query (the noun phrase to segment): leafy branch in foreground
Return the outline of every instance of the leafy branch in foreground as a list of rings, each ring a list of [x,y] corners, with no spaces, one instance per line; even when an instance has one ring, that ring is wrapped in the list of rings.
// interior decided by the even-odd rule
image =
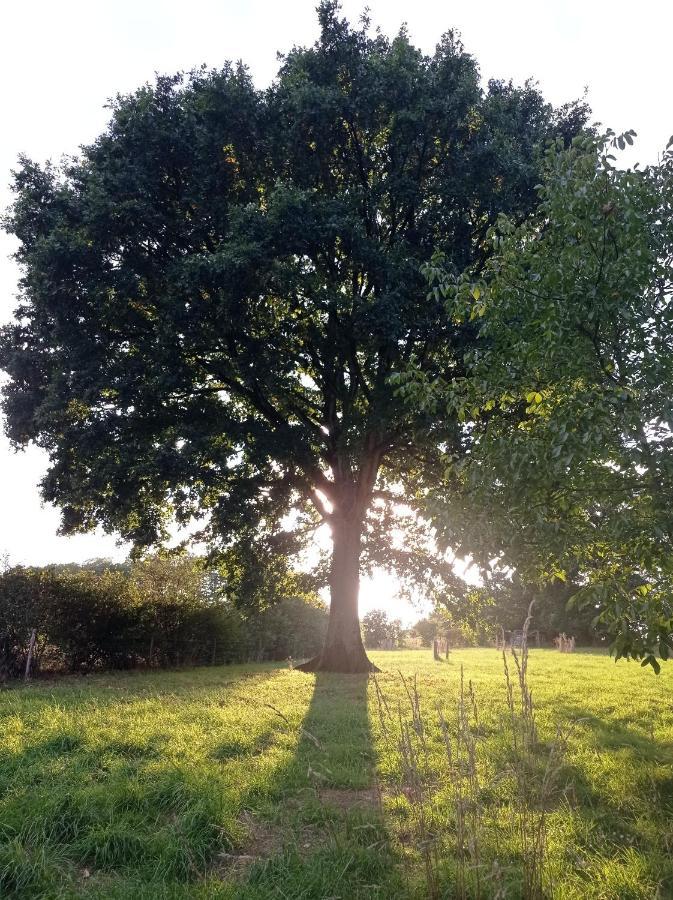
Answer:
[[[432,293],[444,297],[449,318],[456,323],[472,321],[480,336],[465,356],[465,376],[431,381],[413,368],[400,387],[410,402],[424,404],[438,415],[460,417],[470,452],[459,459],[447,449],[443,483],[427,495],[428,510],[446,542],[475,555],[485,567],[495,558],[535,581],[573,578],[579,589],[570,601],[594,609],[595,621],[610,632],[615,657],[632,656],[659,670],[658,656],[667,659],[673,645],[673,308],[673,151],[670,143],[659,164],[642,169],[618,170],[613,151],[633,141],[632,131],[622,136],[577,137],[569,150],[554,145],[548,152],[537,214],[521,226],[502,216],[490,235],[494,252],[481,273],[470,267],[459,279],[451,276],[440,253],[426,269]]]

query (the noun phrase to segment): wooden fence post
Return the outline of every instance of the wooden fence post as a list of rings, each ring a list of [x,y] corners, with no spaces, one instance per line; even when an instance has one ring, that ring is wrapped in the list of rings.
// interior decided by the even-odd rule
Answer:
[[[36,629],[32,629],[29,642],[28,654],[26,664],[24,680],[27,681],[30,679],[31,669],[33,654],[36,638]]]

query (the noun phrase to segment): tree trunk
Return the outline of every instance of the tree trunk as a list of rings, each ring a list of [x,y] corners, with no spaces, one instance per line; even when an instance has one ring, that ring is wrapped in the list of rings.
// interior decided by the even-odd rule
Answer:
[[[333,545],[330,576],[330,613],[327,633],[322,651],[319,655],[295,668],[307,672],[323,671],[345,673],[359,673],[380,671],[368,659],[362,642],[358,611],[359,575],[362,523],[361,517],[334,517],[331,524]]]

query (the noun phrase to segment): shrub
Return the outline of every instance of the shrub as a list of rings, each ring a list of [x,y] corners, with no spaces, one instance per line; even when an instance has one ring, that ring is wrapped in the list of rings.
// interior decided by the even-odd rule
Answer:
[[[96,669],[224,663],[254,659],[279,659],[318,652],[326,629],[326,609],[314,596],[290,597],[264,609],[238,610],[226,597],[226,581],[211,578],[199,558],[155,556],[126,566],[73,566],[42,568],[15,567],[0,574],[0,678],[19,677],[25,668],[31,630],[38,631],[33,670],[41,666],[59,670],[88,671]]]

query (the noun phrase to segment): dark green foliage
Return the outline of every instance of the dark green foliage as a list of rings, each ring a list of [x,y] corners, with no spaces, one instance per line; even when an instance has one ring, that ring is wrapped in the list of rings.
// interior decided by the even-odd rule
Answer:
[[[384,609],[372,610],[362,618],[362,629],[365,646],[373,649],[380,648],[393,649],[398,647],[402,634],[402,627],[400,619],[391,619]]]
[[[554,638],[562,633],[575,637],[577,644],[584,646],[600,645],[605,643],[605,630],[595,621],[598,609],[590,605],[581,608],[569,602],[581,586],[571,580],[531,585],[525,584],[514,571],[506,576],[501,573],[494,573],[485,586],[473,589],[469,594],[474,607],[474,628],[479,643],[490,643],[502,628],[506,632],[519,631],[525,622],[531,602],[535,600],[530,631],[538,634],[543,646],[550,646]],[[533,646],[536,642],[536,638],[530,640]]]
[[[450,646],[491,645],[502,629],[508,633],[521,630],[527,617],[531,602],[535,600],[530,631],[535,633],[533,644],[539,639],[543,646],[551,646],[553,639],[561,633],[574,636],[578,645],[587,646],[600,645],[605,642],[606,629],[596,622],[598,608],[591,604],[581,606],[571,600],[581,588],[581,583],[570,578],[566,581],[555,579],[549,582],[526,583],[515,570],[503,571],[494,565],[484,573],[487,577],[481,586],[469,587],[460,597],[446,596],[437,600],[433,613],[415,624],[412,632],[420,639],[423,646],[430,646],[434,638],[449,638]]]
[[[31,630],[36,626],[46,602],[47,585],[46,580],[37,573],[32,581],[26,578],[22,569],[9,569],[0,574],[0,680],[9,677],[16,677],[24,672]]]
[[[326,609],[313,595],[290,596],[268,609],[239,611],[213,583],[200,559],[151,557],[128,566],[99,570],[70,566],[41,569],[13,568],[0,575],[0,677],[17,677],[23,674],[31,629],[38,630],[33,669],[84,671],[105,668],[155,667],[220,663],[254,659],[280,659],[300,655],[302,645],[310,651],[318,651],[326,628]]]
[[[334,1],[319,4],[321,35],[315,47],[289,52],[271,89],[256,91],[245,69],[232,67],[165,78],[112,102],[109,128],[77,158],[58,168],[24,160],[15,177],[16,199],[6,224],[19,241],[18,258],[24,273],[16,321],[3,331],[0,361],[11,377],[3,399],[9,436],[20,446],[34,440],[51,455],[42,494],[61,507],[66,532],[102,525],[143,547],[163,539],[169,519],[208,516],[203,536],[226,554],[236,542],[251,572],[295,552],[320,520],[362,522],[377,490],[380,504],[395,503],[387,489],[405,482],[411,504],[421,465],[427,473],[437,462],[437,445],[460,446],[458,423],[405,408],[388,379],[413,357],[425,372],[459,372],[474,329],[446,318],[442,296],[428,296],[420,267],[440,247],[452,271],[482,265],[490,250],[485,234],[501,212],[520,220],[533,208],[539,165],[538,146],[554,136],[566,141],[585,125],[586,109],[577,105],[554,111],[534,87],[494,81],[482,90],[477,64],[451,32],[428,58],[411,45],[404,30],[392,41],[343,22]],[[365,534],[368,564],[391,561],[386,532],[375,517]],[[284,530],[288,510],[295,510],[294,532]]]
[[[289,597],[261,611],[244,613],[240,627],[241,635],[241,654],[239,658],[281,660],[289,658],[298,659],[319,653],[326,632],[327,616],[324,604],[302,597]]]
[[[417,621],[412,628],[412,634],[420,639],[422,646],[429,647],[432,643],[436,636],[438,631],[438,624],[433,617],[426,617]]]
[[[495,252],[482,272],[471,268],[457,278],[443,268],[440,257],[427,270],[433,292],[445,296],[450,319],[472,322],[480,341],[465,357],[465,376],[450,382],[440,378],[430,386],[420,371],[411,376],[404,389],[415,409],[420,404],[462,419],[469,456],[446,455],[445,477],[429,490],[428,506],[446,542],[473,553],[483,565],[494,561],[518,569],[527,584],[573,582],[575,607],[569,615],[588,618],[610,635],[615,656],[631,656],[659,670],[658,658],[667,659],[673,651],[673,356],[670,338],[673,327],[671,268],[673,257],[673,150],[670,144],[657,165],[633,170],[616,169],[614,151],[633,141],[633,133],[577,138],[569,149],[556,144],[547,152],[538,212],[522,225],[502,217],[490,237]]]

